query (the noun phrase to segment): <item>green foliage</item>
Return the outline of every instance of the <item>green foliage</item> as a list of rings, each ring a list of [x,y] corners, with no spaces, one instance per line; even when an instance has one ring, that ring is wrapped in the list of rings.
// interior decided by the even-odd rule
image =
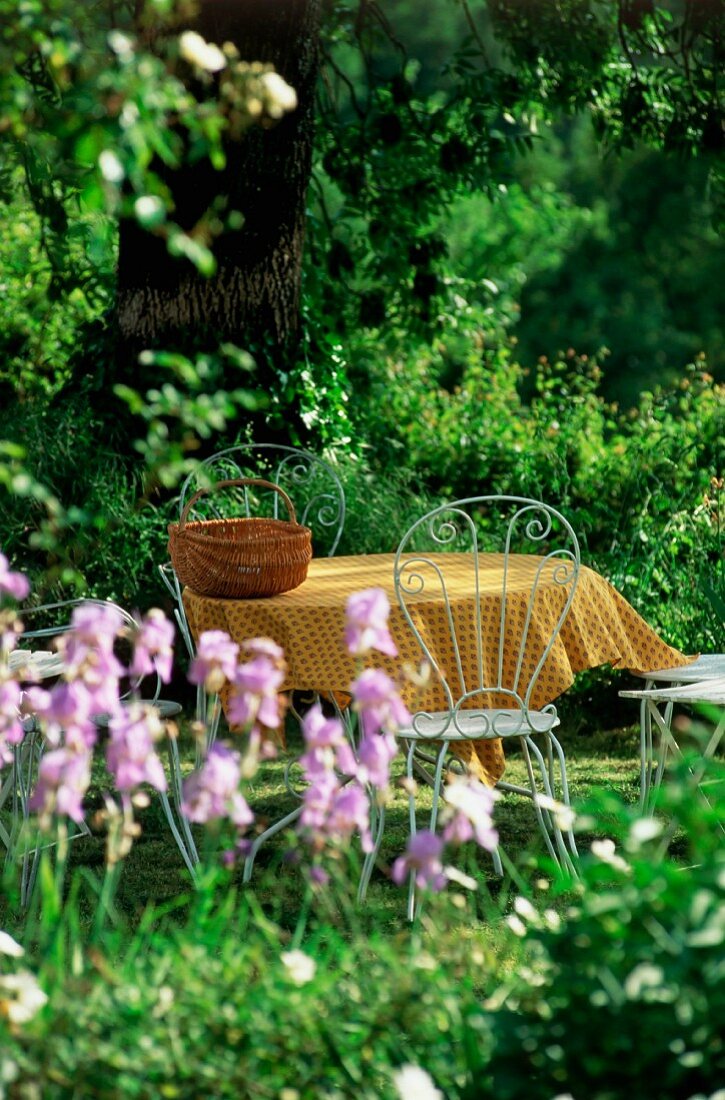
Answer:
[[[226,165],[225,136],[238,140],[251,125],[282,115],[261,76],[266,67],[243,62],[232,45],[223,56],[219,50],[211,58],[173,32],[188,25],[191,13],[188,6],[150,2],[139,5],[133,17],[127,9],[101,5],[98,9],[74,8],[63,1],[3,0],[0,6],[0,109],[5,163],[22,165],[27,191],[44,226],[46,254],[55,274],[68,281],[68,223],[77,209],[99,215],[91,228],[97,232],[95,247],[103,249],[110,231],[103,215],[131,217],[165,242],[171,255],[185,258],[203,275],[213,274],[217,264],[210,244],[229,222],[239,223],[239,212],[227,210],[223,202],[203,214],[197,225],[183,227],[174,220],[174,202],[166,178],[167,171],[206,159],[218,170]],[[222,71],[211,96],[212,72]]]
[[[659,820],[640,820],[613,797],[602,794],[587,808],[600,821],[606,815],[620,851],[599,841],[582,863],[582,877],[562,922],[534,918],[526,933],[529,966],[520,967],[495,997],[501,1009],[492,1014],[490,1071],[494,1095],[514,1099],[524,1092],[535,1100],[566,1094],[605,1100],[627,1094],[677,1098],[710,1095],[722,1078],[725,1054],[719,1020],[725,1007],[722,977],[722,948],[725,935],[720,904],[725,868],[721,843],[722,765],[713,768],[706,801],[688,777],[688,767],[703,773],[695,751],[681,767],[662,801],[664,812],[675,816],[665,828]],[[661,858],[677,824],[685,830],[685,867]],[[696,741],[704,745],[708,730],[701,726]],[[480,1095],[473,1088],[462,1091],[465,1098]]]
[[[11,443],[9,456],[0,463],[0,492],[2,500],[4,551],[32,575],[34,591],[41,603],[56,595],[84,592],[135,606],[141,599],[145,605],[157,588],[152,569],[165,538],[165,517],[158,507],[144,500],[141,473],[108,439],[101,444],[100,422],[83,397],[56,399],[52,408],[30,402],[18,410],[12,424],[3,425]]]
[[[579,829],[607,830],[581,859],[581,881],[560,880],[547,862],[516,871],[495,900],[483,900],[477,909],[456,893],[428,899],[419,926],[389,932],[383,911],[355,909],[350,900],[352,864],[340,863],[329,887],[309,892],[292,922],[277,868],[239,895],[226,872],[207,872],[192,897],[177,897],[161,910],[148,909],[132,934],[114,914],[115,926],[89,928],[83,913],[99,899],[85,896],[90,875],[75,881],[63,906],[52,873],[42,880],[44,910],[19,935],[30,952],[28,960],[0,959],[4,971],[25,967],[37,972],[50,1002],[33,1020],[18,1027],[0,1020],[3,1082],[10,1096],[257,1097],[396,1098],[393,1074],[404,1063],[423,1067],[448,1100],[494,1095],[516,1100],[523,1094],[541,1100],[565,1094],[611,1100],[625,1093],[674,1100],[713,1093],[722,1074],[722,922],[717,903],[725,870],[718,823],[722,818],[722,764],[712,763],[704,777],[708,803],[699,797],[690,766],[703,778],[700,759],[689,756],[664,790],[656,819],[639,820],[632,806],[607,792],[580,808]],[[315,961],[314,973],[296,981],[282,954],[295,949]],[[711,731],[693,728],[696,744]]]
[[[683,364],[704,350],[714,376],[723,377],[720,271],[722,244],[711,224],[711,204],[708,197],[707,162],[677,160],[659,151],[638,148],[618,157],[600,155],[587,117],[541,129],[534,152],[513,164],[511,181],[501,185],[493,204],[481,193],[459,198],[441,222],[450,246],[450,268],[463,283],[463,297],[487,307],[516,336],[519,361],[531,369],[542,354],[553,356],[558,348],[574,347],[579,354],[595,355],[602,346],[611,351],[603,365],[603,392],[624,404],[636,405],[641,391],[675,378]]]
[[[724,16],[721,4],[666,3],[661,0],[618,0],[607,5],[586,0],[558,0],[552,3],[532,3],[528,0],[492,0],[486,5],[496,34],[501,36],[523,93],[570,109],[592,104],[594,119],[602,135],[614,146],[628,146],[641,138],[668,151],[689,154],[720,149],[718,133],[721,104],[717,81]]]
[[[2,545],[11,558],[22,561],[41,600],[69,589],[115,600],[128,607],[158,603],[164,597],[155,566],[165,560],[166,526],[173,514],[170,492],[193,465],[200,442],[229,429],[241,412],[259,409],[264,397],[242,384],[254,375],[250,356],[227,344],[217,354],[199,355],[193,360],[170,354],[145,355],[145,364],[167,372],[170,380],[143,395],[127,387],[117,386],[117,394],[147,434],[126,449],[119,434],[107,431],[107,408],[102,417],[91,409],[87,393],[58,395],[51,408],[39,401],[24,403],[3,429],[8,438],[0,447],[0,489],[4,498]],[[235,389],[225,389],[236,374],[240,383]]]
[[[557,117],[592,100],[612,145],[642,140],[672,151],[672,120],[694,111],[686,152],[708,153],[704,117],[714,108],[707,48],[714,24],[709,12],[698,22],[689,6],[686,37],[676,38],[683,12],[655,3],[635,13],[631,4],[439,4],[423,22],[411,0],[397,0],[383,14],[378,5],[328,4],[304,287],[302,356],[267,396],[266,421],[272,434],[336,455],[349,502],[343,550],[391,550],[410,520],[442,497],[492,490],[533,493],[562,506],[582,533],[587,554],[672,641],[691,649],[721,645],[718,613],[724,585],[718,480],[722,475],[722,390],[699,375],[638,400],[640,386],[718,339],[717,252],[706,223],[705,162],[688,168],[637,150],[626,164],[599,166],[582,127]],[[7,7],[0,47],[2,127],[0,378],[4,384],[0,436],[26,450],[3,467],[3,481],[21,494],[4,510],[0,545],[35,574],[50,569],[50,587],[72,583],[132,604],[160,597],[149,563],[162,557],[171,492],[193,458],[246,434],[252,417],[258,438],[267,429],[237,367],[223,353],[148,359],[148,387],[120,391],[129,414],[110,398],[104,383],[113,373],[112,307],[115,224],[120,215],[138,218],[153,233],[174,234],[164,172],[205,157],[218,164],[225,138],[252,122],[244,107],[261,73],[241,64],[215,99],[208,73],[183,58],[178,33],[189,12],[175,7],[169,30],[156,41],[156,21],[170,5],[148,5],[146,30],[133,36],[125,7],[71,10],[65,2],[14,4]],[[657,79],[677,86],[666,124],[652,96],[633,120],[625,109],[627,82],[653,81],[652,50],[669,42]],[[230,212],[219,207],[190,232],[202,260]],[[622,368],[629,370],[626,416],[601,395],[622,392]],[[617,343],[608,359],[596,353],[614,334]],[[653,214],[653,187],[663,196]]]
[[[725,565],[721,506],[722,438],[725,427],[725,393],[706,371],[703,360],[693,365],[678,385],[644,394],[638,407],[624,414],[599,393],[602,373],[596,361],[570,351],[553,362],[543,360],[530,377],[517,364],[511,348],[489,332],[486,313],[461,301],[455,315],[449,315],[446,335],[431,346],[403,344],[367,364],[372,383],[359,423],[359,434],[370,440],[383,476],[402,462],[415,472],[419,485],[441,499],[496,492],[530,495],[556,504],[572,521],[582,541],[586,562],[605,574],[669,641],[692,651],[723,646],[722,620],[712,610],[710,593],[725,594]]]
[[[716,135],[721,106],[716,76],[722,13],[715,4],[695,14],[691,5],[652,2],[599,4],[584,0],[551,3],[511,0],[440,5],[422,21],[407,0],[398,0],[383,12],[375,5],[332,3],[326,31],[317,158],[314,173],[310,287],[319,326],[338,335],[357,324],[374,327],[404,323],[408,330],[440,334],[442,317],[450,310],[448,285],[468,271],[479,288],[494,275],[474,259],[493,256],[512,202],[486,213],[469,263],[448,212],[462,194],[498,198],[527,168],[522,156],[541,144],[551,122],[586,110],[609,149],[626,150],[641,144],[679,156],[670,172],[692,179],[686,157],[703,157],[700,172],[710,178],[710,203],[694,203],[695,220],[703,208],[717,223],[721,217]],[[687,217],[692,194],[682,200],[682,218],[663,214],[662,249],[647,257],[637,280],[625,278],[617,301],[604,273],[587,288],[587,304],[602,301],[593,327],[582,342],[577,324],[566,340],[584,352],[605,328],[604,344],[613,346],[624,325],[635,346],[620,353],[641,362],[673,341],[655,341],[656,325],[665,318],[681,331],[680,360],[702,350],[692,331],[716,348],[711,328],[671,322],[668,307],[677,307],[677,289],[667,285],[667,267],[679,268],[671,227]],[[536,205],[530,215],[542,240],[557,208],[565,215],[550,232],[554,249],[562,246],[568,224],[573,252],[582,222],[571,216],[572,197],[547,193],[547,182],[532,193]],[[649,283],[661,288],[662,305],[643,338],[637,338],[637,320]],[[621,246],[636,254],[642,233],[633,241],[612,240],[609,267],[629,271]],[[628,295],[636,301],[623,325],[607,328],[608,313],[622,314]],[[561,320],[578,319],[577,287],[571,287],[572,305]],[[594,225],[603,226],[604,209],[591,209]],[[544,326],[536,355],[549,351]],[[539,271],[555,268],[552,258],[541,257]],[[622,184],[623,206],[635,182]],[[531,271],[525,235],[519,247]],[[705,276],[700,283],[707,299],[714,301]],[[541,328],[540,310],[528,333]],[[646,220],[651,204],[644,201],[639,208]],[[495,304],[507,318],[509,301]],[[661,189],[661,173],[650,176]],[[684,300],[699,309],[686,290]],[[606,192],[606,169],[599,179]]]
[[[70,221],[65,237],[66,255],[62,266],[53,265],[47,253],[48,235],[44,222],[30,203],[20,195],[20,172],[16,170],[4,181],[10,185],[5,193],[0,192],[0,217],[3,229],[0,239],[0,397],[8,403],[18,396],[49,395],[70,378],[77,359],[79,338],[88,343],[88,329],[109,307],[112,248],[98,256],[99,268],[85,268],[78,278],[66,278],[70,271],[84,266],[93,218],[87,216]]]
[[[168,371],[174,381],[168,381],[142,395],[128,386],[117,384],[113,391],[146,426],[146,438],[136,440],[133,448],[143,456],[148,489],[159,484],[172,489],[192,467],[194,459],[188,457],[188,451],[198,448],[199,441],[222,435],[241,409],[251,412],[265,405],[264,395],[241,386],[229,390],[222,387],[232,382],[236,371],[243,378],[254,372],[254,362],[249,354],[230,344],[221,345],[218,353],[199,355],[193,361],[177,353],[143,351],[139,357],[140,365]]]

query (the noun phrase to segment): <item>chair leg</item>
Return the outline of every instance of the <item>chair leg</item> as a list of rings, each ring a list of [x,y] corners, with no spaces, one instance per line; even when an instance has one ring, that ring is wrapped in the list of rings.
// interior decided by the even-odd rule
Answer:
[[[550,815],[543,812],[537,797],[537,786],[531,758],[532,754],[536,760],[540,770],[545,796],[554,801],[554,793],[549,782],[546,764],[540,750],[529,735],[520,738],[528,772],[535,812],[540,829],[550,855],[557,864],[568,871],[576,877],[576,870],[564,843],[562,833],[555,819]],[[550,835],[552,833],[556,844],[555,848]]]
[[[167,747],[170,770],[170,784],[176,817],[167,792],[160,792],[160,801],[171,832],[184,862],[192,877],[196,877],[196,865],[200,862],[188,819],[182,810],[183,794],[183,783],[178,745],[175,738],[167,737]]]
[[[664,769],[669,752],[678,755],[682,754],[671,730],[671,720],[673,704],[668,704],[664,714],[660,714],[653,700],[649,700],[652,716],[655,720],[660,736],[660,759],[658,763],[658,775],[653,790],[653,799],[662,781]],[[725,730],[725,718],[720,721],[703,752],[702,757],[703,761],[711,757],[716,750]],[[708,807],[713,808],[705,793],[699,785],[700,780],[704,772],[704,765],[691,773],[697,786],[699,797]],[[719,822],[720,831],[725,834],[725,827]]]
[[[644,815],[649,810],[650,794],[653,766],[653,755],[651,717],[647,698],[642,698],[640,705],[640,788],[639,807],[640,813]],[[652,681],[647,681],[648,686]]]
[[[243,876],[243,882],[248,883],[251,879],[255,860],[259,850],[264,842],[298,819],[302,812],[304,806],[299,806],[262,832],[253,842],[244,863]]]
[[[565,755],[562,746],[551,730],[547,735],[547,741],[551,751],[552,745],[559,763],[562,798],[563,804],[568,807],[571,805],[566,766]],[[565,831],[570,850],[573,856],[577,859],[579,855],[573,831],[570,826]]]
[[[417,830],[415,797],[413,783],[413,767],[415,747],[415,741],[410,741],[406,756],[406,773],[408,785],[409,835],[411,839],[416,835]],[[410,871],[408,886],[407,918],[410,923],[416,918],[416,892],[415,871]],[[433,785],[435,805],[439,773],[440,753]]]
[[[371,876],[377,860],[383,836],[385,824],[385,806],[380,806],[377,810],[377,818],[374,829],[373,838],[373,848],[365,857],[358,887],[357,900],[359,904],[364,904]]]
[[[660,716],[655,702],[649,699],[650,727],[653,716],[660,733],[659,743],[657,751],[657,761],[653,765],[654,776],[650,786],[649,795],[649,804],[647,808],[650,811],[661,787],[670,750],[677,747],[671,732],[671,722],[674,705],[671,701],[665,705],[664,715]]]

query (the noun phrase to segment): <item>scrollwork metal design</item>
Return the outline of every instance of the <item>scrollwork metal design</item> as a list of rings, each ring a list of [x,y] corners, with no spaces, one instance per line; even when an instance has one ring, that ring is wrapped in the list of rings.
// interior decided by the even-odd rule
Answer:
[[[579,574],[580,562],[578,542],[570,524],[558,511],[541,502],[515,496],[482,496],[456,501],[433,510],[413,524],[401,542],[396,556],[394,576],[400,605],[419,644],[434,669],[447,701],[448,715],[423,712],[414,716],[412,727],[418,737],[431,737],[434,728],[438,737],[492,737],[526,733],[532,693],[570,607]],[[483,660],[486,642],[481,629],[481,601],[478,554],[479,532],[472,512],[488,506],[509,510],[502,541],[503,550],[500,618],[495,663],[497,675],[494,683],[485,683],[484,668],[491,665]],[[478,681],[474,691],[467,690],[456,625],[446,584],[444,559],[433,560],[407,548],[419,544],[421,532],[425,532],[431,550],[447,550],[463,541],[470,549],[474,582],[474,602],[478,648]],[[509,569],[513,546],[523,538],[536,547],[546,550],[538,564],[525,611],[523,630],[518,626],[519,640],[513,683],[503,684],[505,645],[511,633],[507,628]],[[454,693],[417,625],[409,603],[425,593],[429,576],[434,578],[436,592],[442,594],[461,691]],[[562,591],[562,606],[554,627],[526,685],[520,683],[537,598],[544,581]],[[471,697],[484,690],[509,697],[509,706],[498,711],[480,711],[475,735],[471,730],[471,717],[459,718],[459,713],[471,708]],[[541,733],[556,722],[556,711],[553,707],[537,713],[551,717],[550,722],[540,718]],[[565,545],[550,549],[547,544],[558,529]]]
[[[288,490],[297,508],[299,522],[312,528],[313,532],[323,529],[332,536],[327,552],[329,557],[334,554],[341,538],[345,520],[345,498],[343,486],[337,474],[327,462],[310,452],[275,444],[248,444],[229,448],[205,459],[185,480],[180,493],[180,509],[201,480],[214,480],[214,475],[222,473],[226,476],[266,476],[275,483]],[[240,495],[245,515],[251,516],[250,492],[245,488]],[[205,507],[205,514],[221,518],[222,510],[211,501]],[[279,519],[279,500],[275,494],[272,505],[273,516]]]

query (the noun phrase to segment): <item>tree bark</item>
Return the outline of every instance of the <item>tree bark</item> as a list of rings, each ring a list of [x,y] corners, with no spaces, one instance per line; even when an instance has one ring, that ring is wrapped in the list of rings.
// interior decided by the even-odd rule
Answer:
[[[233,41],[244,60],[270,63],[297,92],[298,107],[271,129],[253,128],[227,150],[227,168],[217,172],[207,163],[184,167],[169,180],[176,206],[174,217],[185,229],[191,229],[217,196],[226,197],[228,209],[241,211],[245,219],[241,230],[224,234],[214,245],[219,267],[212,277],[201,276],[187,261],[171,258],[164,244],[130,220],[121,222],[117,312],[123,358],[128,367],[142,348],[163,348],[189,351],[196,347],[212,348],[225,340],[260,353],[281,365],[294,354],[299,328],[300,274],[304,233],[305,197],[311,169],[315,83],[317,77],[321,0],[203,0],[195,28],[210,42]]]

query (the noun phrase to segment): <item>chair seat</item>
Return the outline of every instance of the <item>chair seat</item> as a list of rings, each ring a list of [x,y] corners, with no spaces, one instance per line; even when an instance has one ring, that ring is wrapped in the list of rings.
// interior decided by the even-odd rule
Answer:
[[[559,719],[555,714],[530,710],[525,712],[519,709],[498,709],[480,708],[473,710],[460,710],[455,718],[448,711],[417,714],[417,730],[412,725],[398,730],[398,736],[407,740],[441,740],[453,742],[468,740],[487,740],[526,735],[530,733],[544,734],[559,725]]]
[[[692,663],[675,667],[634,673],[641,678],[658,682],[673,683],[694,683],[705,680],[725,677],[725,654],[702,654]]]

